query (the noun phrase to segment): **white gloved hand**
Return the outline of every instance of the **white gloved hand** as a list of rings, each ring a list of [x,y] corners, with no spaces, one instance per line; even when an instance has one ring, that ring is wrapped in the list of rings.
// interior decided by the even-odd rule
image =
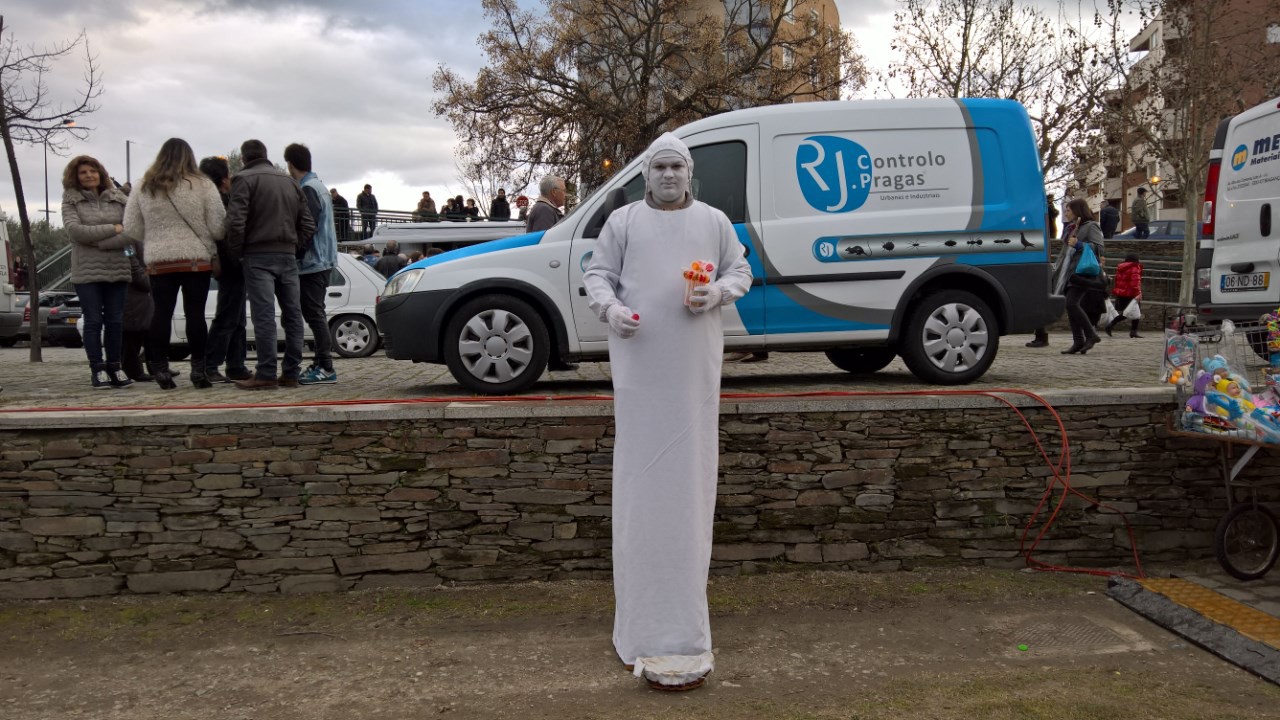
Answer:
[[[606,314],[610,328],[621,338],[630,338],[636,333],[640,325],[639,316],[630,309],[620,304],[614,304],[609,307]]]
[[[708,311],[720,305],[723,299],[723,291],[718,285],[712,284],[696,286],[693,290],[690,299],[690,310],[696,314]]]

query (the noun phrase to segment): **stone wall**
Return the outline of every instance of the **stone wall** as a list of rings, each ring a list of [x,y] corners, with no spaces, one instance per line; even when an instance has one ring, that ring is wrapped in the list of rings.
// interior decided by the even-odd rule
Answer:
[[[42,598],[134,593],[241,591],[291,593],[373,587],[609,576],[611,408],[607,403],[523,406],[460,403],[449,406],[36,416],[0,420],[0,598]],[[1023,565],[1018,538],[1046,488],[1049,472],[1015,413],[984,398],[853,398],[797,402],[725,404],[722,419],[722,453],[713,573],[748,573],[797,566],[884,571],[930,564]],[[1163,430],[1172,395],[1156,392],[1063,395],[1055,400],[1069,427],[1075,487],[1130,515],[1147,560],[1178,560],[1210,553],[1212,528],[1226,507],[1214,444],[1167,437]],[[1127,563],[1129,547],[1119,517],[1072,498],[1066,503],[1036,556],[1045,562],[1099,565]],[[1045,411],[1028,412],[1051,456],[1058,438]],[[1275,475],[1277,462],[1261,456],[1251,472]]]

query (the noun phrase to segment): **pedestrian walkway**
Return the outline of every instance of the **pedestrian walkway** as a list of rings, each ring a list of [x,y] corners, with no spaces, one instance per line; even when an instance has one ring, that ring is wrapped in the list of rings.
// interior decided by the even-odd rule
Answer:
[[[187,363],[173,364],[183,372],[176,391],[164,391],[153,384],[138,384],[122,390],[90,388],[88,367],[83,351],[59,347],[43,349],[44,363],[29,363],[27,347],[0,348],[0,410],[39,407],[89,407],[189,405],[214,405],[230,403],[280,403],[337,400],[349,401],[425,397],[471,397],[442,366],[390,360],[380,351],[367,359],[335,359],[339,383],[248,394],[232,385],[216,385],[212,390],[196,390],[190,385]],[[1014,387],[1037,391],[1060,389],[1153,387],[1157,381],[1161,342],[1154,332],[1142,339],[1106,338],[1086,356],[1060,354],[1069,344],[1069,338],[1057,334],[1048,348],[1026,349],[1026,336],[1004,337],[994,365],[972,388]],[[861,391],[929,389],[908,372],[900,359],[874,375],[854,376],[833,366],[821,352],[792,353],[774,352],[766,362],[725,364],[723,393],[806,393],[835,390]],[[576,371],[547,373],[528,395],[612,395],[608,363],[582,362]]]

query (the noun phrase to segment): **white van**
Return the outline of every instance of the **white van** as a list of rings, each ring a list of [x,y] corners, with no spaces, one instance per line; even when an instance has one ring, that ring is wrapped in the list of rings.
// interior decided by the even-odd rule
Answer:
[[[1206,187],[1203,214],[1205,235],[1197,261],[1197,303],[1202,319],[1213,322],[1230,319],[1236,322],[1253,322],[1280,306],[1280,228],[1272,219],[1280,210],[1280,98],[1275,98],[1221,122],[1216,133]]]
[[[982,375],[994,360],[1001,334],[1030,332],[1061,315],[1063,298],[1051,296],[1043,177],[1031,124],[1023,107],[1013,101],[925,99],[791,104],[729,112],[692,123],[675,131],[693,153],[695,197],[727,213],[754,273],[753,290],[724,311],[725,347],[731,350],[823,350],[839,368],[858,373],[876,372],[900,354],[913,373],[932,384],[967,383]],[[457,381],[476,393],[501,394],[524,391],[541,376],[549,360],[607,360],[607,326],[591,312],[581,279],[604,221],[613,209],[644,198],[640,159],[635,159],[552,229],[456,250],[409,265],[389,281],[376,313],[389,358],[447,364]]]

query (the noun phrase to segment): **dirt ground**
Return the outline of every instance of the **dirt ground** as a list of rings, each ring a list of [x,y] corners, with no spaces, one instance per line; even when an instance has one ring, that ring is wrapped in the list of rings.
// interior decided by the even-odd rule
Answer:
[[[1163,720],[1280,718],[1280,690],[1145,621],[1106,597],[1101,578],[1004,571],[943,569],[901,574],[795,573],[714,579],[710,590],[718,666],[705,688],[684,694],[655,693],[624,671],[610,645],[612,598],[608,582],[572,582],[292,597],[210,596],[110,599],[0,604],[0,717],[10,720],[85,718],[104,720],[430,718],[751,718],[864,720],[1006,718]]]

